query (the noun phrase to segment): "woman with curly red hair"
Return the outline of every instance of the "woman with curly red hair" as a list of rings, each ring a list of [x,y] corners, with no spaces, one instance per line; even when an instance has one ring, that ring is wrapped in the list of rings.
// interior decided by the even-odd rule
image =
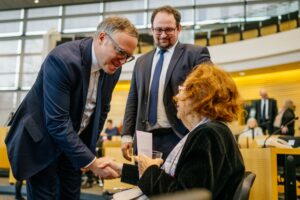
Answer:
[[[209,62],[198,65],[191,73],[180,87],[175,99],[178,109],[177,115],[190,131],[175,147],[169,155],[162,166],[160,167],[162,161],[158,159],[151,159],[143,155],[137,156],[139,170],[141,177],[136,183],[143,194],[149,196],[197,188],[205,188],[211,191],[213,199],[217,199],[228,200],[233,198],[236,189],[244,174],[244,167],[243,160],[233,135],[226,123],[236,120],[239,116],[241,105],[237,88],[230,75],[213,64]],[[111,164],[115,169],[118,166],[123,181],[133,183],[132,173],[135,166],[125,164],[121,165]]]

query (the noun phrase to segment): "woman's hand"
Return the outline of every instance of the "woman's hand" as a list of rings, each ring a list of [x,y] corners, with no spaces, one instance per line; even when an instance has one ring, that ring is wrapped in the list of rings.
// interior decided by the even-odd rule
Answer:
[[[281,132],[285,134],[289,131],[288,130],[287,126],[281,126]]]
[[[140,155],[135,157],[135,161],[137,161],[138,162],[139,174],[141,177],[142,175],[146,170],[146,169],[152,165],[157,165],[159,167],[163,162],[164,161],[160,158],[152,159],[144,155]]]

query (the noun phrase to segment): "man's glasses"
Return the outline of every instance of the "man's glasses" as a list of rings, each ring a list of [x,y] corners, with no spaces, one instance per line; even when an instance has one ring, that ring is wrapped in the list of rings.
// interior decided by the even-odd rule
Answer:
[[[172,27],[167,28],[163,28],[157,27],[158,28],[153,28],[153,30],[156,35],[160,35],[164,32],[166,33],[164,34],[170,35],[174,34],[174,33],[176,29],[177,28],[170,28]]]
[[[129,62],[133,60],[134,60],[135,57],[131,55],[127,55],[129,54],[125,52],[126,51],[121,48],[120,47],[117,43],[110,35],[106,33],[106,34],[111,41],[117,54],[122,56],[122,57],[127,60],[124,62]]]

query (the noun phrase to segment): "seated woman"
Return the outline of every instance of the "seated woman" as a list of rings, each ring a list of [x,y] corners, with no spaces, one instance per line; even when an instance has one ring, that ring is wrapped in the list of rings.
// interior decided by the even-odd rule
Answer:
[[[261,127],[259,127],[255,118],[249,118],[247,121],[247,126],[244,131],[240,134],[239,139],[246,137],[254,139],[254,138],[258,136],[262,136],[264,135]]]
[[[244,174],[244,166],[242,157],[232,133],[226,123],[237,119],[240,109],[239,95],[235,83],[227,73],[210,63],[204,63],[196,67],[179,88],[179,92],[175,98],[177,102],[178,111],[177,115],[183,122],[190,132],[178,143],[169,155],[163,165],[160,168],[161,160],[148,158],[142,155],[137,158],[141,177],[139,178],[136,166],[125,164],[109,163],[108,165],[117,170],[121,173],[121,180],[130,183],[136,183],[143,194],[150,196],[197,188],[205,188],[211,191],[213,199],[232,199],[236,189]]]
[[[275,132],[280,134],[285,135],[294,136],[295,132],[295,110],[296,108],[292,100],[288,99],[289,100],[286,100],[283,107],[278,113],[276,117],[274,122],[274,126],[276,130]]]

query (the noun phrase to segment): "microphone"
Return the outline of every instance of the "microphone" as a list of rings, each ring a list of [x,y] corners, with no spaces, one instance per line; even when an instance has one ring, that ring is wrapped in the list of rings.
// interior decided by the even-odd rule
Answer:
[[[279,133],[281,130],[281,128],[278,129],[272,133],[267,137],[266,138],[264,141],[263,148],[266,148],[266,143],[269,138],[273,135]],[[297,117],[294,118],[287,122],[287,123],[283,125],[281,126],[286,126],[290,124],[299,119],[298,115]]]

